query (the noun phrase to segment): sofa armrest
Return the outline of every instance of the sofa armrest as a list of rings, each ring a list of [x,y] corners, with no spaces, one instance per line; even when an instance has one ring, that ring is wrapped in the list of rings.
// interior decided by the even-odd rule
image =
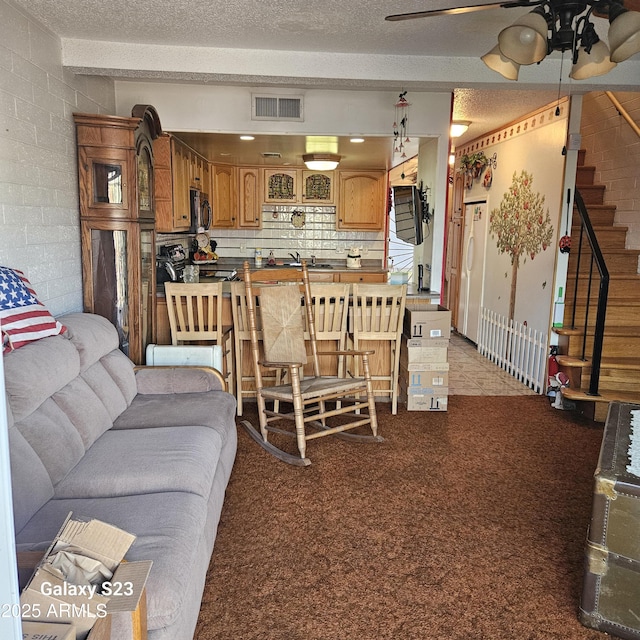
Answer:
[[[168,394],[194,392],[205,392],[215,390],[226,391],[226,385],[221,373],[211,367],[195,366],[139,366],[134,368],[138,394]]]

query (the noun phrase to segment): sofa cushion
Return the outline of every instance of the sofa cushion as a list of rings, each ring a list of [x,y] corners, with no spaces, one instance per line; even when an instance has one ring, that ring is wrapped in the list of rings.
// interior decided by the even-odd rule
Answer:
[[[52,396],[53,400],[62,409],[79,433],[86,450],[106,431],[112,426],[113,421],[102,399],[96,394],[82,377],[78,377]]]
[[[229,425],[235,425],[235,413],[236,407],[235,398],[229,393],[222,391],[212,391],[205,393],[186,393],[176,394],[170,397],[165,394],[158,394],[138,395],[125,412],[118,417],[114,423],[114,429],[134,429],[158,427],[183,426],[204,426],[215,429],[220,435],[222,443],[226,442]]]
[[[22,420],[16,421],[15,425],[36,453],[49,474],[51,481],[54,485],[65,477],[70,470],[76,465],[85,453],[85,448],[79,433],[69,418],[53,399],[46,399],[39,408]]]
[[[34,514],[54,495],[54,489],[48,473],[39,457],[16,427],[9,428],[9,440],[12,488],[14,527],[16,532],[20,531]]]
[[[119,347],[119,340],[117,331],[113,324],[103,317],[95,314],[79,313],[65,315],[62,319],[67,329],[69,338],[76,348],[80,357],[81,367],[83,371],[98,361],[104,356]]]
[[[47,399],[77,377],[80,371],[80,359],[77,351],[71,342],[64,336],[56,336],[33,342],[8,354],[4,357],[5,379],[7,398],[16,422],[33,412]]]
[[[197,494],[205,498],[209,497],[221,446],[221,439],[218,431],[205,427],[168,427],[145,430],[125,430],[109,431],[96,441],[78,464],[55,489],[56,498],[87,498],[110,497],[146,493],[157,493],[165,491],[180,491]]]
[[[205,527],[208,512],[206,499],[191,493],[167,492],[109,498],[51,500],[37,513],[17,537],[18,550],[45,549],[48,541],[52,540],[69,512],[73,512],[75,517],[96,518],[134,534],[137,538],[125,558],[131,561],[154,559],[147,586],[148,630],[168,627],[178,618],[191,582],[191,577],[199,563],[208,563],[209,558],[198,557],[196,550]]]

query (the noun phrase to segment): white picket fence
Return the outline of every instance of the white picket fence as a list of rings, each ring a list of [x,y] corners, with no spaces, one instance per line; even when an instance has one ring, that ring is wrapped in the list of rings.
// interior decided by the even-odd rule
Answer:
[[[481,307],[479,334],[477,348],[480,353],[527,386],[540,394],[544,394],[546,387],[545,381],[547,358],[547,334],[516,322],[486,308]]]

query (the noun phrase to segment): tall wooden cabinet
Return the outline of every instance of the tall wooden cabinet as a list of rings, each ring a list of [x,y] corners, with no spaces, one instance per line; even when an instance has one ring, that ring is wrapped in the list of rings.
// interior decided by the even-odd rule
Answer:
[[[144,364],[146,345],[155,341],[155,214],[153,141],[161,132],[160,120],[154,108],[148,105],[135,105],[131,118],[74,113],[77,137],[84,310],[104,316],[117,327],[122,351],[138,364]]]

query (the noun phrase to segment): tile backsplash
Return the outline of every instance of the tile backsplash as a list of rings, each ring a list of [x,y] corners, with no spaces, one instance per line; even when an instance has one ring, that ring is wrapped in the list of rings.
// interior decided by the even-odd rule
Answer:
[[[289,259],[289,253],[298,253],[304,258],[309,258],[313,253],[319,261],[345,258],[350,248],[355,246],[362,248],[362,257],[367,260],[379,260],[381,266],[384,260],[385,241],[384,232],[348,232],[336,230],[336,206],[282,205],[263,204],[262,209],[262,228],[257,230],[249,229],[209,229],[209,235],[217,242],[216,253],[221,257],[252,258],[257,247],[262,249],[263,260],[267,258],[271,250],[277,259]],[[173,242],[182,242],[187,247],[191,238],[183,234],[158,234],[158,245]],[[304,213],[304,227],[296,228],[292,222],[292,214],[295,210]]]

